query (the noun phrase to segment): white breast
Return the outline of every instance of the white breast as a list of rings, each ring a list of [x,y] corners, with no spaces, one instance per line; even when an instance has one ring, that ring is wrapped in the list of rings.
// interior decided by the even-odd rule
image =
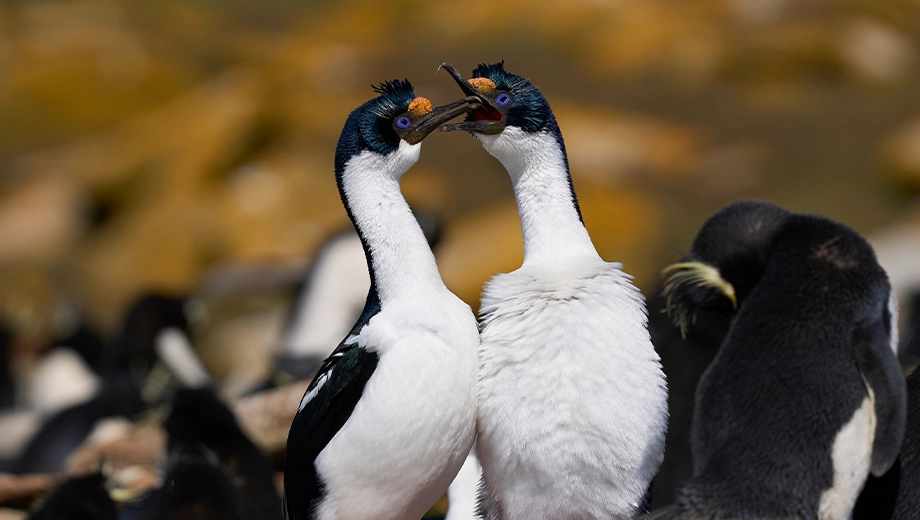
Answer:
[[[607,519],[632,518],[662,460],[667,419],[666,381],[646,328],[647,318],[642,296],[617,264],[596,262],[574,273],[530,273],[525,268],[491,279],[482,296],[482,325],[480,355],[479,432],[477,447],[485,476],[500,502],[505,519]]]
[[[317,459],[317,467],[329,494],[319,507],[319,518],[323,520],[361,518],[418,520],[446,490],[470,451],[474,435],[476,367],[476,352],[479,342],[476,322],[468,307],[445,289],[443,299],[403,304],[383,311],[372,319],[359,336],[359,345],[375,346],[380,357],[378,367],[366,385],[362,397],[348,421]]]
[[[831,455],[834,473],[832,486],[824,491],[820,498],[818,516],[819,520],[848,520],[861,490],[870,471],[872,451],[876,426],[876,419],[874,407],[874,394],[870,386],[866,384],[868,395],[844,427],[840,430],[835,438]]]

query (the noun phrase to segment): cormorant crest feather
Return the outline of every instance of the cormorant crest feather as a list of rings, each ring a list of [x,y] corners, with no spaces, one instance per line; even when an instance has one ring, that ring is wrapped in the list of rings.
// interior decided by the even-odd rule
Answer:
[[[380,96],[376,100],[376,106],[373,110],[373,113],[382,118],[391,119],[403,112],[405,112],[408,106],[414,98],[414,90],[408,79],[395,79],[391,81],[386,81],[377,86],[372,86],[372,90]]]

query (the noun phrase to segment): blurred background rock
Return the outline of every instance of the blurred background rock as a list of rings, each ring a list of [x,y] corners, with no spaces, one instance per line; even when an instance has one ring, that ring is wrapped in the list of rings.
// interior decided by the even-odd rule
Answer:
[[[704,218],[738,198],[763,198],[797,211],[824,214],[895,245],[920,241],[916,199],[920,180],[920,0],[711,0],[397,1],[344,0],[247,2],[79,0],[0,3],[0,308],[4,327],[17,337],[57,336],[80,318],[111,334],[128,303],[148,291],[199,294],[193,339],[215,377],[241,389],[265,374],[294,295],[289,287],[324,240],[349,225],[333,181],[334,146],[347,113],[373,95],[368,85],[385,79],[410,77],[418,93],[440,104],[458,97],[453,81],[434,72],[443,60],[467,71],[480,62],[505,60],[509,69],[534,79],[552,104],[564,134],[586,225],[604,259],[621,261],[647,295],[657,290],[659,268],[681,256]],[[404,190],[414,207],[438,212],[446,221],[437,253],[446,283],[476,309],[481,285],[492,274],[517,268],[523,253],[511,186],[503,169],[468,135],[435,135],[427,140],[420,164],[404,178]],[[907,270],[917,269],[919,246],[890,253]],[[920,276],[904,276],[901,290],[908,291]]]

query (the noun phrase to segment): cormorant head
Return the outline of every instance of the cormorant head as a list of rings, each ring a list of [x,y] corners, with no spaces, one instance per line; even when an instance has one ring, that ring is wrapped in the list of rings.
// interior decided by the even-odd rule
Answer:
[[[762,276],[768,262],[774,238],[791,213],[775,205],[758,201],[742,201],[724,208],[708,219],[696,236],[691,251],[684,259],[665,268],[662,272],[665,278],[663,292],[666,298],[666,307],[675,324],[684,334],[695,316],[697,309],[704,308],[731,316],[738,308]]]
[[[367,151],[387,156],[399,150],[403,141],[414,149],[415,159],[417,159],[417,145],[430,133],[451,119],[465,113],[468,108],[468,100],[461,100],[444,106],[434,107],[427,98],[415,96],[413,88],[408,80],[394,80],[385,82],[373,89],[380,95],[355,109],[348,117],[337,146],[335,161],[336,173],[341,175],[347,162],[353,157]]]
[[[444,62],[441,67],[449,72],[467,96],[473,97],[479,102],[473,104],[464,122],[444,126],[440,131],[467,131],[481,135],[498,134],[508,127],[516,127],[528,133],[532,133],[547,130],[558,132],[558,127],[549,105],[545,98],[530,81],[520,76],[505,71],[502,62],[489,65],[481,64],[473,71],[472,78],[466,80],[451,64]]]

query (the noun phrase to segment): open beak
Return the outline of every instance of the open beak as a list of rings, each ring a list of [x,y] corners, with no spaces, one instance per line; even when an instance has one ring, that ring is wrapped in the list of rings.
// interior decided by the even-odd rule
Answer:
[[[470,105],[479,103],[478,98],[471,97],[467,97],[449,104],[440,106],[433,109],[428,113],[414,121],[411,126],[404,130],[397,129],[402,139],[413,145],[419,143],[429,134],[452,119],[467,113],[470,109]]]
[[[481,91],[464,78],[451,64],[445,62],[438,68],[447,70],[468,99],[475,98],[478,102],[469,106],[469,115],[466,121],[460,123],[448,124],[439,128],[440,132],[461,131],[483,134],[498,134],[506,127],[507,107],[500,107],[494,100],[492,96]]]

